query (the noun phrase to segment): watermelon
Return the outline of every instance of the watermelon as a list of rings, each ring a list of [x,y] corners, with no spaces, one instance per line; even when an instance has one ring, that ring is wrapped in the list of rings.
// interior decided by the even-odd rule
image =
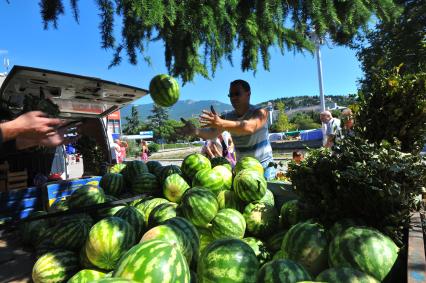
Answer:
[[[38,259],[33,267],[32,272],[32,278],[34,283],[49,283],[64,282],[67,280],[77,272],[79,268],[78,259],[75,253],[68,251],[56,250],[45,254]]]
[[[155,170],[158,168],[162,167],[161,163],[157,161],[150,161],[146,162],[146,163],[148,170],[149,173],[154,174]]]
[[[179,166],[175,165],[169,165],[162,167],[159,178],[160,183],[164,183],[164,182],[168,176],[175,174],[177,174],[181,176],[183,176],[183,174]]]
[[[256,159],[253,157],[248,156],[241,158],[236,164],[235,169],[235,175],[238,175],[239,172],[246,169],[250,169],[254,171],[257,171],[262,177],[264,174],[264,169],[260,162]]]
[[[218,205],[215,194],[211,190],[200,187],[195,187],[186,191],[181,200],[180,206],[180,210],[184,216],[186,218],[192,223],[196,226],[201,227],[206,227],[213,219],[216,215],[218,211]]]
[[[149,217],[148,224],[149,227],[154,227],[158,225],[171,218],[176,217],[176,210],[177,204],[173,203],[162,203],[154,208],[151,212]]]
[[[222,189],[225,190],[231,190],[232,188],[232,183],[233,179],[232,170],[225,167],[226,166],[219,165],[215,167],[212,170],[219,173],[222,177],[223,181],[223,185]]]
[[[141,173],[134,177],[131,188],[133,192],[139,194],[147,193],[152,194],[158,194],[160,191],[160,185],[155,175],[150,173]]]
[[[143,213],[145,217],[144,222],[145,220],[145,226],[149,226],[148,225],[149,216],[152,210],[157,206],[163,203],[169,203],[169,201],[165,199],[161,198],[147,198],[143,200],[136,205],[136,208]]]
[[[126,165],[125,163],[116,163],[118,164],[114,164],[111,168],[110,166],[109,173],[120,173],[125,169]]]
[[[89,269],[97,269],[97,267],[91,263],[87,256],[85,249],[85,246],[84,246],[80,249],[79,256],[79,262],[81,267]]]
[[[231,165],[229,161],[224,157],[220,156],[216,157],[215,157],[211,159],[210,160],[212,169],[213,168],[217,166],[224,165]]]
[[[192,185],[193,187],[197,186],[207,188],[209,189],[217,195],[220,191],[224,189],[224,183],[223,178],[220,172],[210,169],[202,169],[196,173],[192,181]]]
[[[180,94],[179,86],[177,81],[172,77],[166,74],[160,74],[151,79],[149,87],[150,96],[157,105],[164,107],[169,107],[173,105],[178,101]]]
[[[90,231],[85,246],[86,255],[90,262],[99,268],[106,270],[113,270],[121,256],[132,246],[136,243],[135,232],[128,222],[118,217],[108,217],[95,224]]]
[[[212,242],[215,240],[212,235],[210,230],[206,228],[197,228],[197,229],[199,236],[199,254],[201,254],[204,249]]]
[[[217,198],[219,209],[229,208],[234,209],[242,212],[243,204],[233,191],[227,190],[223,190],[218,193]]]
[[[269,251],[267,249],[264,243],[260,240],[256,238],[252,237],[248,237],[243,239],[243,241],[247,243],[253,250],[260,264],[261,265],[262,265],[270,260],[272,256],[271,255]]]
[[[259,271],[257,283],[293,283],[295,282],[311,280],[311,277],[307,270],[302,266],[294,261],[282,259],[279,259],[266,263]]]
[[[211,168],[211,164],[209,159],[203,155],[198,153],[194,153],[187,156],[183,161],[181,167],[181,169],[183,173],[188,179],[192,181],[193,178],[197,172],[203,169],[209,169]]]
[[[257,202],[268,204],[266,205],[274,206],[275,204],[274,196],[272,192],[268,189],[266,189],[265,195]]]
[[[363,226],[365,223],[360,219],[351,219],[346,218],[339,220],[333,224],[333,226],[329,229],[328,234],[329,234],[329,238],[332,239],[342,232],[348,228],[355,226]]]
[[[309,222],[302,222],[295,225],[290,228],[284,237],[282,244],[283,257],[297,262],[304,266],[310,273],[311,275],[316,276],[327,267],[327,257],[328,245],[326,232],[323,227],[319,224],[308,221]]]
[[[233,209],[228,209],[226,208],[219,211],[214,218],[211,223],[211,227],[210,228],[212,235],[214,239],[231,238],[236,238],[243,239],[246,227],[246,222],[244,219],[243,215],[239,212]]]
[[[281,249],[279,250],[273,255],[272,259],[275,260],[281,259],[285,259],[285,257],[284,253]]]
[[[84,269],[82,270],[81,270],[73,276],[66,282],[69,283],[89,283],[94,281],[98,279],[104,278],[106,275],[105,273],[95,270],[88,269]]]
[[[99,183],[99,186],[103,189],[106,194],[114,196],[119,196],[121,193],[123,189],[124,185],[124,178],[122,174],[116,173],[108,173],[104,175],[103,175]]]
[[[178,174],[172,174],[167,177],[164,181],[163,186],[163,193],[166,198],[170,201],[177,203],[179,203],[185,191],[190,188],[190,187],[183,177],[182,177]]]
[[[40,240],[35,246],[35,253],[37,258],[49,252],[51,252],[57,249],[54,244],[51,236],[49,232],[43,235],[43,239]]]
[[[48,210],[49,212],[64,211],[68,210],[69,208],[67,200],[64,198],[60,199],[56,199],[56,201],[50,206]]]
[[[245,220],[247,224],[247,231],[253,235],[257,237],[261,237],[272,234],[277,229],[279,221],[278,214],[274,206],[267,204],[258,202],[254,202],[247,205],[244,210],[243,215]]]
[[[287,231],[288,230],[283,230],[274,234],[270,237],[267,239],[265,243],[267,248],[272,252],[277,252],[281,247],[283,239]]]
[[[128,279],[119,278],[113,277],[115,278],[103,278],[89,282],[92,283],[135,283],[135,281]]]
[[[185,283],[189,283],[190,279],[190,271],[186,260],[182,253],[174,246],[166,242],[158,240],[150,240],[134,246],[121,258],[113,274],[114,277],[118,277],[133,280],[137,282],[152,282],[173,283],[178,282]]]
[[[164,224],[175,227],[176,228],[181,230],[183,234],[187,236],[187,237],[191,243],[192,248],[193,252],[193,259],[192,264],[196,264],[196,263],[198,259],[200,238],[198,232],[195,227],[194,225],[184,218],[180,217],[175,217],[165,221]]]
[[[220,239],[212,242],[206,247],[200,257],[197,269],[198,280],[200,283],[211,282],[226,282],[241,283],[255,283],[259,264],[255,254],[250,246],[240,239]]]
[[[189,238],[178,228],[172,225],[159,225],[149,230],[145,233],[140,241],[142,243],[154,239],[164,241],[176,247],[180,250],[190,264],[193,254],[192,246]]]
[[[155,175],[160,182],[161,183],[162,183],[161,180],[161,176],[162,172],[164,169],[164,167],[163,166],[159,167],[154,168],[154,172],[149,172]]]
[[[246,169],[239,172],[235,177],[233,183],[234,190],[236,194],[240,199],[244,201],[249,202],[257,201],[263,198],[266,192],[267,183],[263,175],[261,175],[256,171],[250,169]]]
[[[22,238],[22,242],[25,244],[30,244],[37,245],[42,239],[44,234],[48,231],[49,227],[49,224],[48,220],[44,219],[41,219],[37,220],[25,222],[19,226],[20,232],[20,234]],[[48,213],[44,211],[35,211],[30,214],[28,219],[31,219],[31,217],[42,216],[40,215],[45,215]]]
[[[101,219],[112,216],[118,211],[123,208],[127,206],[128,205],[122,204],[118,204],[114,206],[106,208],[98,209],[98,211],[96,213],[96,219],[100,220]],[[105,195],[105,203],[110,202],[116,201],[119,199],[117,198],[109,195]]]
[[[68,204],[70,208],[75,208],[93,205],[97,204],[102,203],[105,201],[105,194],[103,190],[103,189],[98,186],[92,185],[83,185],[72,193],[67,200]]]
[[[125,169],[121,172],[123,174],[126,184],[131,185],[136,176],[137,176],[143,173],[148,173],[148,168],[146,164],[142,161],[136,160],[128,162],[127,161]]]
[[[280,221],[283,228],[287,229],[294,225],[302,220],[299,205],[299,201],[297,200],[292,200],[285,202],[282,206],[280,212],[281,216]]]
[[[378,231],[371,228],[355,227],[351,227],[338,234],[331,243],[329,249],[329,261],[332,267],[350,267],[359,270],[372,276],[381,281],[388,275],[398,256],[399,249],[391,239]]]
[[[331,268],[323,271],[316,277],[316,281],[332,282],[337,283],[378,283],[380,282],[373,277],[358,270],[346,267],[342,267],[338,268]]]
[[[135,232],[135,234],[137,241],[141,237],[143,232],[145,229],[145,218],[144,214],[134,207],[130,206],[126,206],[117,211],[114,215],[115,217],[119,217],[127,221],[133,228]]]
[[[75,219],[66,221],[62,221],[56,225],[53,229],[52,236],[52,242],[55,247],[67,250],[79,250],[83,246],[88,235],[91,227],[93,223],[84,219],[77,218]]]

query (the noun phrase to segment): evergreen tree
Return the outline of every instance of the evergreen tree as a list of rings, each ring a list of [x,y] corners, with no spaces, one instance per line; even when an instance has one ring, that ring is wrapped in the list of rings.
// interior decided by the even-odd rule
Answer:
[[[160,139],[164,139],[166,138],[169,131],[167,124],[168,116],[168,112],[167,108],[162,107],[157,105],[158,104],[154,104],[152,110],[151,109],[152,115],[148,116],[149,122],[148,124],[150,128],[154,131],[154,136],[157,140]]]
[[[294,125],[290,123],[289,124],[288,117],[285,112],[285,104],[282,102],[280,101],[276,103],[276,107],[278,112],[278,117],[274,124],[272,126],[272,130],[278,132],[284,132],[290,130],[294,128]]]
[[[224,1],[174,0],[169,1],[155,0],[125,0],[121,1],[105,0],[97,0],[98,11],[92,13],[100,15],[101,21],[99,27],[101,35],[101,44],[102,48],[115,50],[111,66],[120,64],[123,50],[127,53],[130,63],[136,64],[139,51],[145,60],[149,60],[145,53],[148,43],[155,40],[163,40],[165,48],[165,61],[170,73],[175,76],[180,76],[184,82],[193,80],[196,74],[208,77],[214,74],[218,65],[224,57],[232,64],[233,51],[237,48],[242,49],[242,59],[241,66],[244,71],[251,70],[256,71],[258,63],[261,59],[264,69],[268,70],[270,58],[269,47],[277,46],[283,55],[287,50],[296,51],[313,50],[313,45],[305,36],[305,32],[314,30],[321,38],[326,35],[337,44],[347,44],[360,29],[366,27],[371,16],[375,15],[378,19],[387,21],[394,18],[400,11],[392,0],[362,0],[340,1],[321,0],[301,1],[275,0],[255,0],[251,1],[241,0]],[[58,25],[58,19],[64,12],[63,0],[40,0],[40,6],[42,18],[46,30],[51,23],[55,29]],[[78,22],[78,1],[71,0],[71,7],[74,17]],[[114,30],[116,19],[122,20],[121,33]],[[118,41],[114,34],[122,34],[122,40]]]
[[[139,114],[136,106],[132,105],[131,111],[131,115],[129,117],[125,117],[126,123],[123,128],[123,133],[127,135],[131,135],[138,134],[140,130],[142,125],[139,119]]]

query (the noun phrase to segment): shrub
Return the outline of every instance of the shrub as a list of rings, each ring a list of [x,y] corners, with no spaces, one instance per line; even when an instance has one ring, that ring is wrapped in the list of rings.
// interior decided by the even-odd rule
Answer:
[[[153,153],[158,152],[159,148],[160,150],[160,145],[155,143],[151,143],[148,145],[148,149],[150,153]]]

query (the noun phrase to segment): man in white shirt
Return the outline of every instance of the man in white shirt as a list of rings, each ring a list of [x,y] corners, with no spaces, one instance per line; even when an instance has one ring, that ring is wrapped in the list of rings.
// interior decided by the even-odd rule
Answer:
[[[341,122],[338,118],[333,118],[331,112],[327,111],[324,111],[320,113],[320,118],[322,123],[323,123],[322,127],[323,133],[323,146],[327,148],[331,148],[334,144],[335,140],[340,137],[341,129]]]

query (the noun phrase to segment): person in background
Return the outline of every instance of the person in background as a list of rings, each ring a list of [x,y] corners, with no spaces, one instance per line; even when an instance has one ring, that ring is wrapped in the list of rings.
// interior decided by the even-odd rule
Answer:
[[[117,163],[122,163],[121,154],[120,140],[119,139],[115,139],[111,146],[113,152],[115,156],[115,159]]]
[[[293,161],[297,164],[300,164],[304,159],[304,155],[302,151],[293,151],[292,157]]]
[[[141,157],[142,161],[147,162],[148,160],[148,155],[149,151],[148,149],[147,142],[143,140],[141,142]]]
[[[120,145],[120,156],[121,162],[125,161],[127,154],[127,150],[128,146],[127,142],[120,140],[119,147]]]
[[[343,139],[345,136],[353,136],[354,134],[353,125],[354,127],[354,121],[353,112],[348,108],[347,108],[343,110],[341,114],[341,120],[343,124],[342,131],[342,135]]]
[[[200,152],[205,155],[209,158],[219,157],[223,157],[227,159],[230,163],[232,167],[236,165],[236,159],[234,147],[233,143],[232,138],[229,132],[225,131],[219,135],[215,140],[207,140],[204,144]]]
[[[323,132],[323,146],[327,148],[331,148],[336,140],[336,136],[338,139],[341,135],[341,122],[338,118],[333,118],[332,113],[328,111],[324,111],[320,113],[320,119],[323,124],[322,126]]]

